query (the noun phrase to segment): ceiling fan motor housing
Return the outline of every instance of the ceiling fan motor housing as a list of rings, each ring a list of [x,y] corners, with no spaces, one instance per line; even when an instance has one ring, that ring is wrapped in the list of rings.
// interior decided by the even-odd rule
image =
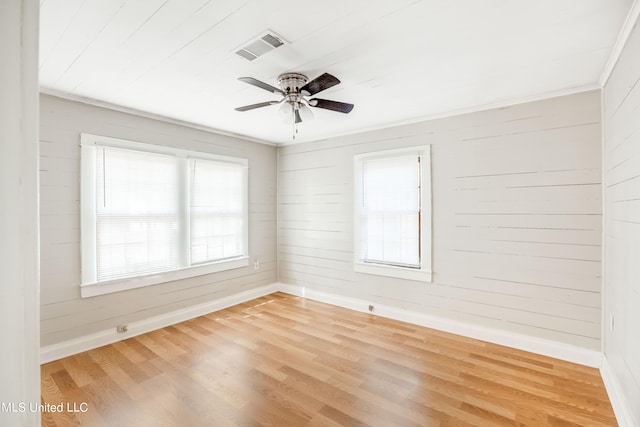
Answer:
[[[308,82],[308,78],[304,75],[299,73],[283,73],[278,78],[278,82],[282,90],[286,94],[296,94],[300,93],[300,89]]]

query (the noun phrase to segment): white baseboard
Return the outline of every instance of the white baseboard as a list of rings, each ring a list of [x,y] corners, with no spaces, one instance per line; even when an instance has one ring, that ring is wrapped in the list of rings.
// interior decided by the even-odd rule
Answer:
[[[630,408],[607,360],[600,352],[558,342],[471,324],[454,320],[396,308],[376,303],[375,314],[381,316],[510,347],[588,366],[599,368],[613,408],[621,427],[636,427]],[[368,313],[369,301],[321,292],[299,286],[281,283],[274,283],[235,294],[212,301],[129,324],[127,333],[117,333],[114,329],[106,330],[41,348],[41,363],[46,363],[168,326],[270,294],[278,291],[361,312]]]
[[[480,326],[441,317],[429,315],[413,311],[399,309],[394,307],[376,304],[374,314],[385,317],[460,335],[539,354],[587,366],[600,368],[602,360],[602,355],[599,351],[591,350],[572,345],[483,326]],[[351,298],[320,292],[300,286],[278,283],[277,288],[282,292],[362,312],[368,313],[369,302],[363,300]]]
[[[637,427],[640,425],[634,421],[630,404],[626,398],[619,382],[614,374],[613,370],[605,354],[600,369],[601,375],[616,417],[620,427]]]
[[[129,324],[127,333],[117,333],[115,328],[94,333],[41,348],[40,357],[41,363],[46,363],[129,338],[194,318],[276,292],[278,289],[276,283],[245,291],[205,303],[189,307]]]
[[[368,312],[368,301],[338,295],[320,292],[303,287],[281,283],[274,283],[206,303],[193,306],[129,324],[127,333],[118,333],[113,329],[105,330],[41,348],[41,363],[45,363],[168,326],[254,299],[278,291],[362,312]],[[381,316],[464,336],[507,346],[597,368],[601,367],[602,357],[600,352],[586,349],[571,345],[515,333],[406,310],[380,304],[376,304],[375,314]]]

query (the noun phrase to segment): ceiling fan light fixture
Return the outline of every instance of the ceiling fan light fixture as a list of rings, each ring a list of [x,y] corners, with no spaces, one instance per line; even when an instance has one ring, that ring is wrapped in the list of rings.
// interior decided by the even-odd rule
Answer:
[[[286,124],[290,124],[294,119],[296,110],[298,111],[299,117],[302,121],[309,121],[314,118],[314,114],[311,110],[305,103],[301,102],[296,102],[288,101],[282,103],[278,110],[278,114],[280,117],[282,122]]]
[[[298,108],[300,116],[303,121],[309,121],[313,119],[314,115],[310,108],[304,103],[299,103],[299,108]]]
[[[292,121],[293,109],[293,105],[289,102],[283,102],[279,108],[278,109],[278,114],[282,122],[286,124],[290,124]]]

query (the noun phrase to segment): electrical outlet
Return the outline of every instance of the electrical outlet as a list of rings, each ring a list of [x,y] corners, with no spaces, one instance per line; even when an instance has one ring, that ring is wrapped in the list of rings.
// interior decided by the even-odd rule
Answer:
[[[254,270],[259,270],[260,266],[260,262],[258,258],[257,257],[254,263]]]
[[[126,333],[128,330],[128,326],[126,325],[118,325],[117,328],[117,333]]]
[[[373,312],[375,308],[374,309],[374,305],[369,305],[368,308],[369,311],[372,312]]]

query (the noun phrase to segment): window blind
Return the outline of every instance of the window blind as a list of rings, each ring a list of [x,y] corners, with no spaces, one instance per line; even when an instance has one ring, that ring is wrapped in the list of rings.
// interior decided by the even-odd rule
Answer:
[[[420,248],[420,192],[420,168],[419,157],[415,155],[404,155],[393,157],[366,159],[362,161],[361,176],[360,224],[359,237],[360,259],[365,262],[415,268],[420,268],[421,259]]]
[[[248,266],[248,160],[244,159],[89,134],[81,134],[81,200],[82,296],[94,296]]]
[[[243,165],[196,159],[191,159],[190,164],[191,175],[190,214],[190,243],[191,263],[196,264],[241,256],[244,252],[244,169]]]
[[[96,207],[96,272],[98,281],[103,281],[173,270],[178,266],[179,241],[178,218],[178,192],[177,183],[178,166],[174,157],[163,155],[109,147],[97,147],[96,158]]]

